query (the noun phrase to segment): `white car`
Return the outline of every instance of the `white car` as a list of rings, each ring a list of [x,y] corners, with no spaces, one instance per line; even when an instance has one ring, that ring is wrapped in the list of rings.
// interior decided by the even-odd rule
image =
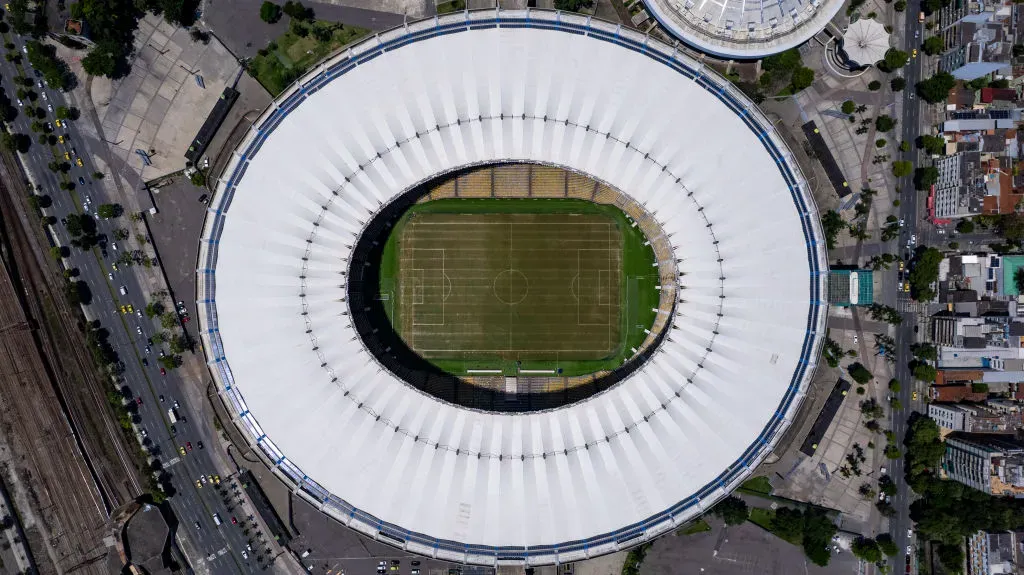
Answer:
[[[43,100],[48,100],[47,94],[45,92],[41,92],[41,96]]]
[[[913,530],[912,528],[908,528],[907,530],[907,534],[908,538],[912,538],[913,536]]]
[[[17,102],[17,103],[19,107],[23,107],[23,105],[24,105],[22,100],[18,99]]]
[[[854,334],[853,338],[853,342],[854,344],[858,344],[859,340],[859,338],[857,334]]]
[[[912,235],[910,240],[912,244],[916,244],[916,235]]]
[[[913,554],[913,550],[912,546],[908,545],[906,549],[906,553],[907,555],[911,555]]]
[[[202,483],[205,484],[207,483],[207,480],[205,475],[201,475],[201,477],[200,478]]]
[[[137,333],[140,335],[144,334],[143,333],[141,326],[137,326]]]
[[[49,112],[53,112],[53,108],[51,104],[47,104],[47,109]]]
[[[111,246],[112,250],[116,251],[118,250],[116,242],[111,242]]]
[[[243,559],[247,559],[248,557],[247,551],[243,550],[242,549],[241,554],[243,558]]]
[[[899,226],[902,227],[905,225],[905,220],[906,219],[902,218],[899,221]]]
[[[26,45],[22,47],[22,52],[26,54],[27,54],[27,45]]]
[[[108,273],[108,280],[113,281],[113,275],[112,273]]]

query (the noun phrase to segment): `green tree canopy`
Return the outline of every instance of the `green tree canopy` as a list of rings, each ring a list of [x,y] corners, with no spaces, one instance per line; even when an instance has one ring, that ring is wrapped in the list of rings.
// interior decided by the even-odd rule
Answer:
[[[813,83],[814,77],[814,73],[813,69],[801,66],[794,71],[792,75],[790,87],[792,92],[798,92],[808,87]]]
[[[892,171],[895,177],[899,178],[911,175],[913,172],[913,164],[909,161],[901,161],[903,160],[893,162],[892,167]]]
[[[733,496],[729,496],[717,504],[712,510],[713,514],[723,519],[727,525],[738,525],[743,523],[749,518],[749,509],[746,503],[740,498]]]
[[[968,234],[973,232],[975,229],[975,224],[971,220],[965,219],[960,219],[956,225],[956,231],[960,233]]]
[[[98,206],[97,211],[98,217],[106,219],[119,217],[123,213],[123,209],[120,204],[105,203]]]
[[[918,190],[926,190],[937,182],[939,177],[939,172],[937,168],[933,166],[925,166],[915,170],[914,180],[915,186]]]
[[[890,86],[893,92],[897,92],[902,91],[906,85],[906,80],[902,77],[898,76],[890,79]]]
[[[940,155],[944,154],[946,142],[944,138],[940,136],[934,136],[925,134],[919,137],[918,142],[918,147],[924,149],[927,154],[934,155]]]
[[[259,14],[261,19],[265,22],[273,24],[280,20],[282,13],[281,7],[277,4],[269,1],[264,1],[261,5]]]
[[[885,70],[891,72],[905,66],[909,58],[907,53],[895,48],[891,48],[884,54],[883,65]]]
[[[896,121],[891,117],[887,115],[881,115],[876,118],[875,123],[876,128],[878,131],[885,132],[891,131],[896,125]]]
[[[937,55],[944,50],[944,43],[941,37],[937,36],[930,36],[923,41],[922,46],[922,50],[927,54],[932,56]]]
[[[858,362],[853,362],[848,368],[848,372],[852,378],[858,383],[864,385],[873,379],[872,373],[864,366]]]
[[[950,74],[946,72],[940,72],[926,80],[919,82],[916,86],[918,95],[927,102],[933,104],[945,101],[950,91],[956,84],[955,78]]]
[[[846,114],[853,114],[856,108],[855,103],[851,100],[847,100],[842,103],[841,108],[842,112]]]
[[[869,563],[876,563],[882,560],[882,552],[875,540],[870,538],[859,537],[853,541],[851,548],[851,552],[857,557]]]

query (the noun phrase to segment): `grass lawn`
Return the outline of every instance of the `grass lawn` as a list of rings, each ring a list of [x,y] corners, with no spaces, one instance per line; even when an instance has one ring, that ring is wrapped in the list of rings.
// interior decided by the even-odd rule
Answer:
[[[757,476],[745,481],[739,489],[750,493],[762,495],[770,495],[773,489],[768,478],[764,476]]]
[[[360,39],[372,32],[368,29],[336,23],[316,20],[304,23],[293,23],[289,30],[262,50],[249,64],[249,72],[275,97],[312,66],[341,47]],[[305,31],[298,35],[297,30]]]
[[[698,521],[691,523],[685,527],[676,531],[676,535],[691,535],[703,532],[711,531],[711,526],[703,519],[698,520]]]
[[[440,3],[436,5],[436,10],[437,14],[443,14],[465,10],[466,5],[464,0],[451,0],[449,1]]]
[[[415,205],[398,223],[387,242],[381,264],[381,298],[390,302],[390,320],[410,348],[432,363],[453,374],[463,374],[472,369],[499,369],[508,376],[522,369],[553,370],[566,377],[610,370],[620,366],[645,339],[659,301],[653,252],[640,231],[617,208],[581,200],[561,199],[485,199],[439,199]]]
[[[750,510],[749,521],[770,532],[772,531],[771,526],[771,521],[775,514],[774,510],[756,507],[751,507]]]

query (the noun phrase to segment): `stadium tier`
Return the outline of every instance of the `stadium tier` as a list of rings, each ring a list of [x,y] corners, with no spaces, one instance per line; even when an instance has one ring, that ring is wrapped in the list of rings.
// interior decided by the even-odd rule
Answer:
[[[661,26],[674,36],[703,52],[721,57],[741,59],[756,59],[797,47],[825,28],[844,3],[840,0],[642,0],[650,13]]]
[[[237,425],[275,473],[323,512],[357,531],[413,553],[480,565],[565,563],[624,549],[667,532],[702,513],[746,479],[782,437],[803,398],[825,338],[827,264],[818,214],[795,161],[769,120],[730,83],[677,50],[634,31],[582,16],[544,11],[488,11],[442,15],[381,33],[335,54],[287,89],[245,135],[217,187],[199,248],[198,303],[204,348],[214,380]],[[442,374],[393,373],[368,348],[355,326],[363,311],[350,304],[348,286],[366,271],[351,264],[361,237],[384,226],[380,216],[424,183],[478,166],[518,162],[556,166],[593,179],[519,169],[513,184],[561,187],[569,198],[596,199],[596,181],[631,198],[659,236],[651,239],[679,270],[666,286],[679,296],[656,314],[666,334],[629,376],[603,391],[553,409],[520,413],[475,410],[441,399],[451,381]],[[493,172],[468,172],[441,196],[493,195]],[[481,374],[489,385],[517,393],[517,381]],[[523,377],[524,388],[550,385],[549,380]]]

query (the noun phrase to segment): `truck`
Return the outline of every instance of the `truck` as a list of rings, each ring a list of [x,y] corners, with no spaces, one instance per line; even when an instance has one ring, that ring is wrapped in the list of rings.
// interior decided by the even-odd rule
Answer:
[[[167,412],[168,418],[169,419],[171,424],[175,424],[178,420],[176,412],[174,408],[169,408]]]

